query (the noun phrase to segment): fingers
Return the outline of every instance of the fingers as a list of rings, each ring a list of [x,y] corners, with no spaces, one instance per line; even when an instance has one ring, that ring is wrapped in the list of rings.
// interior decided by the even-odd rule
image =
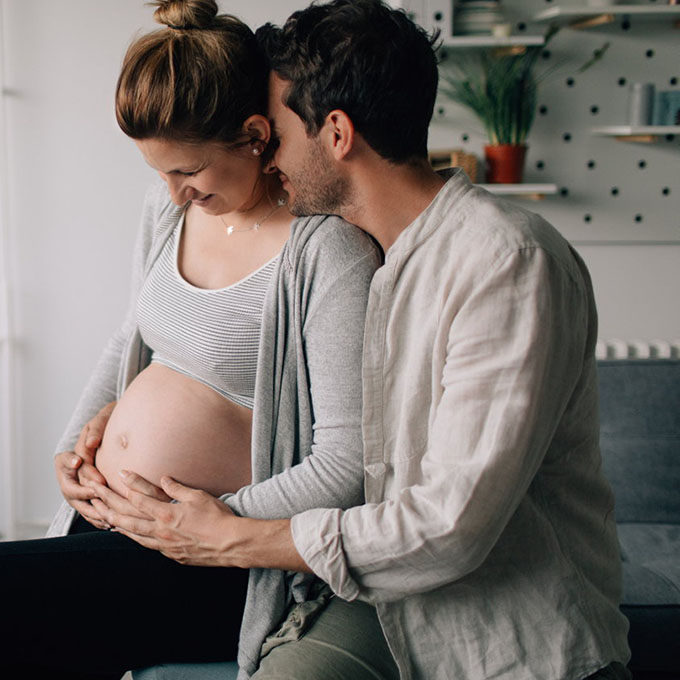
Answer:
[[[127,470],[121,470],[119,474],[128,488],[148,496],[155,497],[155,490],[159,488],[138,474]]]
[[[81,485],[78,480],[77,475],[78,468],[82,465],[82,459],[72,452],[63,452],[55,456],[55,469],[58,481],[63,495],[70,504],[72,500],[88,500],[94,497],[94,492],[90,489]]]
[[[110,526],[98,511],[90,502],[75,501],[69,504],[85,519],[94,526],[100,529],[110,529]]]
[[[106,427],[117,402],[110,402],[99,411],[83,428],[81,432],[75,448],[76,453],[85,459],[92,463],[94,459],[96,452],[102,441]]]
[[[163,476],[161,479],[161,485],[166,494],[171,498],[180,502],[188,502],[192,500],[196,500],[197,496],[206,492],[204,492],[184,485],[180,483],[168,476]]]
[[[61,469],[66,473],[77,470],[83,462],[81,458],[72,451],[66,451],[58,454],[54,457],[55,465],[58,471]]]
[[[93,504],[101,513],[106,521],[117,530],[126,532],[150,539],[154,537],[155,533],[155,520],[128,514],[111,509],[111,507],[101,501],[94,499]]]
[[[152,515],[144,514],[139,510],[127,499],[109,488],[93,482],[93,487],[97,497],[92,500],[93,505],[104,519],[113,525],[117,525],[113,515],[133,517],[140,519],[152,519]]]
[[[94,465],[87,463],[83,463],[77,471],[77,476],[80,483],[86,485],[92,482],[107,486],[107,481]]]
[[[153,538],[146,536],[141,536],[125,530],[121,528],[116,528],[116,531],[135,541],[144,547],[159,551],[163,554],[165,554],[161,548],[160,542]],[[166,557],[170,557],[168,554]]]
[[[131,490],[165,503],[173,499],[161,488],[150,482],[136,473],[125,470],[121,470],[120,474],[126,486]]]

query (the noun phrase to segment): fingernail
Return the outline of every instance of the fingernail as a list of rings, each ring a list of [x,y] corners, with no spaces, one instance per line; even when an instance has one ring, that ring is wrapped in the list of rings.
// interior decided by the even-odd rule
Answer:
[[[80,458],[76,456],[74,456],[70,461],[71,466],[75,467],[76,466],[77,466],[80,460]]]
[[[125,478],[129,476],[130,472],[126,470],[120,470],[119,473],[120,476],[124,478]]]

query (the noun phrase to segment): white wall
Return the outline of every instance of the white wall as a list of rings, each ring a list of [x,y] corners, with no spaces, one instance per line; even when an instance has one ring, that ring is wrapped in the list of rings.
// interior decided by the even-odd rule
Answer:
[[[107,337],[121,321],[127,298],[130,254],[144,191],[153,175],[140,158],[134,145],[117,129],[113,113],[113,93],[122,57],[129,41],[138,32],[153,29],[152,9],[141,0],[57,0],[3,0],[5,92],[8,133],[8,214],[13,284],[12,291],[15,333],[13,344],[16,386],[12,401],[16,415],[16,512],[21,523],[41,523],[51,516],[60,499],[52,468],[52,451],[81,389]],[[268,20],[281,21],[304,2],[254,2],[234,1],[221,5],[255,26]],[[7,470],[0,466],[0,491],[6,501]],[[0,533],[7,520],[8,510],[0,502]],[[0,450],[0,459],[7,460],[7,451]]]
[[[0,0],[4,18],[5,60],[4,66],[8,135],[8,219],[12,265],[16,389],[12,399],[16,414],[16,511],[22,525],[39,524],[50,518],[60,499],[52,468],[53,447],[103,344],[120,321],[126,304],[130,251],[144,191],[152,176],[131,142],[118,131],[113,116],[113,91],[123,52],[135,31],[152,29],[151,9],[140,0],[58,0]],[[676,291],[680,284],[680,249],[639,246],[625,248],[588,246],[580,248],[591,268],[598,293],[603,337],[680,338]],[[233,0],[221,6],[256,26],[268,20],[279,22],[306,1],[290,0],[247,1]],[[448,128],[439,124],[434,131],[434,144],[451,146]],[[567,204],[562,204],[560,228],[569,229]],[[0,528],[7,519],[7,511],[0,509]]]

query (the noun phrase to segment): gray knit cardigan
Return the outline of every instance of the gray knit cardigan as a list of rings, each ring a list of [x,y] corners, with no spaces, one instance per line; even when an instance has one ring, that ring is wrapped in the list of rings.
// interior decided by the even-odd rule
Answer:
[[[221,498],[239,515],[257,518],[285,518],[314,507],[349,507],[363,502],[363,455],[361,433],[361,361],[365,312],[371,279],[380,262],[379,251],[364,233],[336,217],[319,216],[295,219],[268,289],[263,312],[253,414],[252,459],[252,485]],[[136,375],[150,363],[151,351],[141,340],[135,313],[137,297],[147,275],[183,213],[171,203],[164,183],[157,183],[147,193],[134,257],[131,299],[125,321],[106,346],[82,394],[66,430],[57,447],[57,452],[73,449],[83,425],[106,403],[119,398]],[[262,641],[277,626],[291,603],[305,600],[313,577],[272,570],[252,569],[250,575],[239,649],[240,678],[247,678],[257,669]],[[48,536],[66,535],[76,513],[64,502],[50,526]]]

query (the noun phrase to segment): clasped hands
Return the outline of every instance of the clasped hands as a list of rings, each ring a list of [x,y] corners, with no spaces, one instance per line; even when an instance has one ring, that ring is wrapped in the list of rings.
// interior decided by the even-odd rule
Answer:
[[[113,402],[103,408],[83,429],[74,450],[60,453],[54,458],[57,475],[64,496],[71,506],[90,523],[100,529],[112,529],[128,536],[143,546],[157,550],[168,557],[184,564],[211,566],[237,566],[237,558],[228,556],[235,541],[235,526],[224,526],[238,519],[226,505],[206,492],[185,486],[167,476],[161,481],[162,488],[131,472],[122,478],[128,488],[127,497],[121,496],[108,487],[105,480],[94,465],[94,459],[108,421],[115,406]]]
[[[307,572],[311,571],[294,546],[289,519],[264,520],[236,516],[226,504],[204,491],[188,487],[169,477],[162,477],[160,488],[132,471],[121,472],[127,491],[124,497],[110,489],[94,465],[94,459],[115,402],[106,406],[83,428],[74,451],[59,453],[54,460],[60,486],[68,503],[93,525],[103,529],[112,529],[125,535],[145,547],[156,550],[179,563],[198,566],[229,566],[245,568],[258,567]]]

